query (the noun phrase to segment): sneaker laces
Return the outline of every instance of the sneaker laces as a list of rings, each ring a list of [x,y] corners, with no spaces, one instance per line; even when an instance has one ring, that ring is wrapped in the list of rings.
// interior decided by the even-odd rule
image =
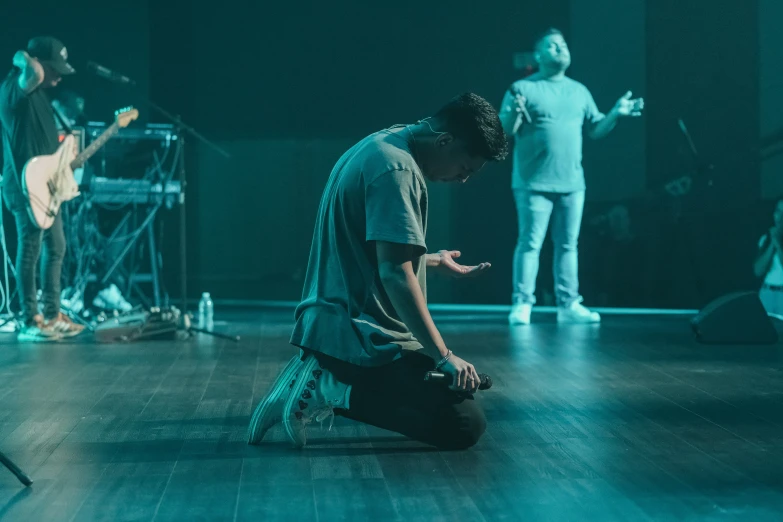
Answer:
[[[328,432],[332,431],[335,416],[334,407],[328,403],[313,409],[309,415],[303,415],[301,421],[304,428],[306,428],[308,424],[315,422],[319,423],[321,431],[323,431],[323,424],[328,419],[330,424],[326,430]]]
[[[330,406],[326,406],[319,410],[318,410],[314,416],[316,422],[319,422],[321,431],[323,431],[323,424],[326,419],[329,419],[329,426],[326,431],[330,432],[332,429],[335,416],[334,409]]]
[[[326,432],[332,431],[335,416],[334,407],[345,407],[347,394],[350,387],[338,382],[329,374],[324,375],[324,370],[319,364],[317,369],[312,371],[314,380],[308,382],[306,388],[298,399],[300,411],[295,412],[296,419],[300,424],[302,435],[305,440],[308,425],[314,422],[319,423],[323,432],[325,420],[330,420]],[[322,387],[316,394],[316,383],[319,379]],[[325,378],[330,382],[324,382]],[[334,389],[337,385],[338,389]]]
[[[323,423],[329,418],[329,425],[326,431],[328,432],[332,430],[335,415],[332,407],[328,405],[325,405],[319,408],[314,409],[310,415],[303,415],[299,420],[301,423],[303,440],[307,440],[307,426],[314,421],[319,423],[321,432],[323,430]]]

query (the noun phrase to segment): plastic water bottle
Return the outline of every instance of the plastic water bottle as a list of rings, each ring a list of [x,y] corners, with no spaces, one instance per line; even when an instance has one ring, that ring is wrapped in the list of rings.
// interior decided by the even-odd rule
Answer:
[[[204,292],[199,303],[198,318],[198,326],[200,329],[204,329],[208,331],[212,331],[214,326],[214,305],[210,295],[208,292]]]

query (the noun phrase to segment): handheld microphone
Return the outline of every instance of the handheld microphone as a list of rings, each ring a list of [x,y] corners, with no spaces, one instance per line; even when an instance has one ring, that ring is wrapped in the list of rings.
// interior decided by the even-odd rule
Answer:
[[[453,376],[442,372],[430,371],[425,374],[425,381],[440,382],[450,384],[453,382]],[[480,390],[486,390],[492,387],[492,379],[487,374],[479,373],[478,375],[480,382],[478,388]]]
[[[132,85],[136,85],[135,81],[128,77],[111,70],[99,64],[91,61],[87,63],[87,68],[95,74],[103,78],[116,83]]]
[[[532,119],[525,106],[523,104],[521,107],[521,111],[525,120],[529,123],[532,123]],[[515,88],[513,84],[512,85],[509,89],[510,91],[513,95],[523,97],[521,93]]]

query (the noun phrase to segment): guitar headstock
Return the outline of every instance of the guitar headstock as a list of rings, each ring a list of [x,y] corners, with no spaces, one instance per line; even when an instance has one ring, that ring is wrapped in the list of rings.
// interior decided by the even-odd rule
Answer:
[[[138,110],[132,107],[126,107],[115,112],[115,120],[117,124],[120,128],[126,128],[130,123],[138,118],[139,114]]]

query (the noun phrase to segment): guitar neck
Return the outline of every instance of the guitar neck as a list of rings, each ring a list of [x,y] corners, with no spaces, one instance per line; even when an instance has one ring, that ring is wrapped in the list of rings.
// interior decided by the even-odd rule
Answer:
[[[115,122],[108,128],[73,160],[70,165],[71,169],[76,169],[84,165],[113,135],[117,133],[120,127],[118,122]]]

